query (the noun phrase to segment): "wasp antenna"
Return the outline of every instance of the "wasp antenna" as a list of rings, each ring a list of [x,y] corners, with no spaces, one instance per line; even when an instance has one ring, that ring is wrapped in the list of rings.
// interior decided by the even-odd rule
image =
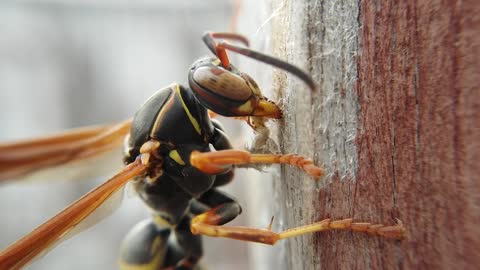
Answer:
[[[225,32],[207,32],[207,34],[211,35],[212,38],[218,39],[222,39],[235,41],[239,42],[248,47],[249,47],[249,39],[244,36],[240,34]]]
[[[216,55],[216,45],[217,45],[215,40],[213,37],[211,32],[207,32],[202,36],[202,40],[203,40],[205,44],[212,53]]]
[[[316,87],[314,82],[310,75],[305,72],[297,67],[284,61],[262,53],[252,50],[248,48],[241,47],[225,42],[221,42],[216,46],[222,47],[226,49],[243,55],[248,57],[265,63],[274,66],[290,73],[296,76],[305,82],[310,88],[314,92],[316,92]]]
[[[223,41],[217,42],[216,39],[224,39],[237,41],[242,43],[246,46],[249,46],[249,42],[247,38],[241,35],[233,33],[207,32],[202,37],[204,42],[211,52],[215,54],[221,60],[222,64],[225,68],[229,68],[229,62],[225,50],[229,50],[245,56],[265,63],[274,66],[290,73],[296,76],[305,82],[310,87],[313,92],[316,92],[316,87],[311,76],[302,70],[295,66],[277,58],[243,47],[237,46]]]
[[[217,53],[217,49],[216,48],[218,45],[216,41],[214,40],[219,39],[223,39],[236,41],[241,43],[248,47],[249,47],[249,40],[244,36],[239,34],[224,32],[212,32],[208,31],[203,34],[202,39],[212,53],[216,54]]]

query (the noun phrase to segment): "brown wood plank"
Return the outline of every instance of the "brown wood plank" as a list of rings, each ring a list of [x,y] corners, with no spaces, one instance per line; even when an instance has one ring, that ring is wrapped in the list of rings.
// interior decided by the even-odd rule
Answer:
[[[317,162],[324,163],[330,174],[323,183],[311,184],[301,173],[289,168],[282,168],[282,180],[273,185],[282,216],[282,229],[329,218],[353,218],[358,221],[391,224],[398,218],[403,222],[409,234],[408,239],[400,242],[344,232],[334,232],[303,237],[285,242],[284,269],[473,269],[480,265],[480,141],[480,5],[474,1],[340,1],[273,1],[272,10],[277,14],[272,20],[274,54],[310,71],[319,85],[320,93],[312,95],[296,79],[277,74],[274,80],[284,107],[285,117],[279,125],[279,139],[282,151],[300,153],[313,156]]]
[[[479,145],[465,130],[474,129],[480,99],[478,86],[464,83],[470,79],[480,79],[480,65],[472,59],[478,57],[479,38],[461,41],[466,30],[474,31],[479,29],[479,23],[464,19],[476,17],[473,13],[478,6],[471,3],[433,1],[388,3],[374,5],[369,1],[363,1],[359,18],[364,20],[360,46],[363,51],[359,58],[359,77],[358,88],[360,108],[360,124],[365,131],[357,137],[359,149],[358,183],[364,183],[356,194],[356,212],[360,215],[368,211],[364,207],[374,207],[384,223],[393,217],[399,217],[408,229],[409,238],[398,246],[368,247],[365,256],[379,257],[370,266],[384,268],[422,268],[445,269],[473,267],[479,263],[478,242],[479,230],[470,226],[478,220],[478,201],[473,201],[480,189],[466,188],[478,175],[466,173],[465,164],[473,161],[466,156],[466,146],[478,153]],[[472,102],[468,104],[462,103],[467,94]]]

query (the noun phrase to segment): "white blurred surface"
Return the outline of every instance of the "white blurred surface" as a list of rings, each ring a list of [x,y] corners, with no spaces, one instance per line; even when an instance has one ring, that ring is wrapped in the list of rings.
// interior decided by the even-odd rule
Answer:
[[[132,116],[135,111],[154,91],[175,81],[185,83],[189,65],[196,59],[208,53],[201,40],[201,34],[206,30],[229,31],[231,7],[229,2],[220,0],[183,1],[86,1],[34,0],[28,1],[0,1],[0,124],[0,140],[4,141],[50,134],[72,127],[119,121]],[[108,177],[104,175],[94,179],[64,180],[61,174],[48,181],[9,184],[0,186],[0,248],[3,248],[52,216]],[[137,198],[126,198],[122,207],[112,216],[91,229],[61,244],[42,259],[29,266],[28,269],[117,269],[117,256],[120,243],[124,235],[137,223],[148,216],[147,210]],[[211,269],[248,269],[247,244],[235,241],[222,239],[205,240],[206,265]],[[247,198],[242,195],[245,181],[239,180],[229,186],[245,209],[249,208]],[[240,137],[239,128],[235,126],[228,131],[235,137]],[[237,223],[246,224],[240,218]]]

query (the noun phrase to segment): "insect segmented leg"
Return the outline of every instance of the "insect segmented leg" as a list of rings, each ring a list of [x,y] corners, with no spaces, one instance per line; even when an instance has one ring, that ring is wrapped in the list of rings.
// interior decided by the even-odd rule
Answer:
[[[257,163],[272,164],[288,164],[296,166],[300,168],[310,175],[315,178],[319,178],[324,175],[324,170],[318,166],[314,165],[312,160],[306,158],[300,155],[290,154],[251,154],[250,152],[241,150],[220,150],[222,151],[210,152],[206,152],[202,153],[197,151],[193,151],[190,157],[191,165],[203,172],[210,174],[214,174],[225,171],[225,169],[234,164],[253,164]]]
[[[331,219],[326,219],[322,221],[312,224],[291,229],[290,229],[278,234],[280,239],[284,239],[309,233],[314,232],[318,232],[330,230],[349,230],[353,232],[364,232],[373,235],[394,239],[402,239],[406,237],[406,231],[402,223],[398,220],[396,225],[386,226],[382,224],[358,223],[353,222],[353,219],[350,218],[341,220],[331,221]]]
[[[239,240],[273,245],[279,240],[314,232],[321,232],[331,230],[349,230],[355,232],[362,232],[387,238],[397,239],[401,239],[405,237],[405,229],[401,223],[393,226],[386,226],[379,224],[375,225],[368,223],[355,223],[350,219],[332,221],[328,219],[312,224],[291,229],[278,233],[273,232],[268,229],[261,229],[245,227],[219,226],[221,220],[222,222],[225,210],[225,206],[219,206],[197,216],[192,220],[191,229],[192,233],[205,235],[213,237],[221,237]]]
[[[180,260],[177,264],[175,268],[171,267],[165,269],[184,269],[186,270],[190,269],[194,269],[199,261],[203,255],[202,240],[200,236],[192,234],[189,228],[191,220],[190,217],[185,217],[175,228],[175,234],[179,245],[183,250],[184,254],[184,258]]]

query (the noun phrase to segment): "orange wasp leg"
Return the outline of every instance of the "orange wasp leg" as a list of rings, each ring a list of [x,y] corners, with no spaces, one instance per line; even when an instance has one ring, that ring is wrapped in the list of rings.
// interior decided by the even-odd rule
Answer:
[[[202,153],[197,151],[192,152],[190,159],[192,165],[201,171],[210,174],[217,174],[229,169],[232,164],[252,164],[256,163],[273,164],[288,164],[299,167],[301,169],[311,176],[318,179],[325,174],[323,169],[313,164],[313,161],[302,156],[293,154],[251,154],[250,152],[241,150],[223,150],[219,151]]]
[[[191,230],[193,234],[200,234],[215,237],[221,237],[239,240],[273,245],[279,240],[302,235],[308,233],[321,232],[331,230],[349,230],[355,232],[365,232],[372,235],[395,239],[402,239],[406,235],[404,227],[401,223],[393,226],[386,226],[379,224],[375,225],[368,223],[353,223],[351,219],[346,219],[334,221],[326,219],[316,223],[291,229],[278,233],[273,232],[268,229],[261,229],[245,227],[221,226],[217,226],[223,222],[222,212],[225,212],[225,208],[220,206],[195,217],[191,223]]]
[[[201,234],[214,237],[223,237],[245,241],[256,242],[272,245],[279,240],[301,235],[308,233],[319,232],[331,230],[349,230],[355,232],[365,232],[372,235],[382,236],[386,238],[401,239],[405,237],[406,232],[401,222],[396,225],[390,226],[385,226],[381,224],[361,223],[354,223],[352,219],[348,219],[332,221],[328,219],[312,224],[291,229],[278,233],[273,232],[268,229],[262,229],[243,227],[219,226],[231,220],[230,213],[227,205],[221,205],[195,217],[192,221],[190,228],[193,234]],[[314,165],[312,161],[302,156],[291,154],[252,154],[246,151],[238,150],[221,150],[221,151],[201,153],[202,152],[192,152],[190,161],[193,166],[206,173],[214,174],[222,172],[226,170],[233,164],[271,163],[272,164],[290,164],[300,168],[313,177],[318,178],[324,175],[324,170]]]

